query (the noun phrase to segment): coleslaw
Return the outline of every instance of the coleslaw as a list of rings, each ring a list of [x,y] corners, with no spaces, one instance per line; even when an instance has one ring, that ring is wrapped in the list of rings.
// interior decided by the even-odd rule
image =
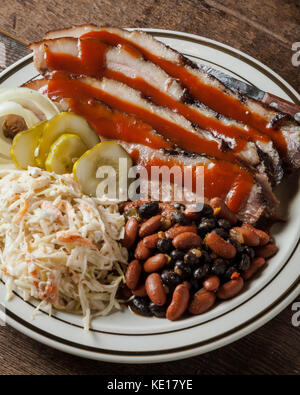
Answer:
[[[82,194],[79,186],[70,175],[59,175],[36,168],[25,170],[14,170],[6,169],[0,170],[0,269],[7,286],[7,297],[11,298],[15,289],[26,300],[33,298],[40,299],[43,307],[55,308],[83,314],[84,328],[89,329],[91,317],[107,315],[113,308],[121,308],[116,295],[120,283],[124,278],[123,270],[127,264],[128,254],[126,249],[118,242],[124,235],[124,217],[119,213],[116,205],[101,205],[99,200]]]

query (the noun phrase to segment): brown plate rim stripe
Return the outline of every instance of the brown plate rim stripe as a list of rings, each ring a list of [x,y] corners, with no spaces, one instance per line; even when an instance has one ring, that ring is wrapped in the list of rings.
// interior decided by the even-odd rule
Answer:
[[[123,333],[119,333],[106,331],[90,328],[90,331],[94,333],[105,334],[116,336],[151,336],[168,334],[182,331],[194,328],[201,325],[211,322],[225,316],[230,313],[231,313],[250,301],[255,297],[265,288],[279,276],[293,256],[297,249],[300,243],[300,239],[299,239],[291,253],[291,254],[287,259],[285,263],[276,275],[270,279],[264,288],[260,289],[253,295],[246,300],[230,310],[226,312],[215,317],[200,323],[195,324],[181,329],[176,329],[167,331],[141,334],[142,333],[128,333],[130,334]],[[54,315],[50,316],[58,321],[59,321],[69,325],[84,330],[83,326],[67,321]],[[14,295],[16,296],[23,302],[35,309],[37,307],[28,301],[26,301],[19,295],[13,290]],[[46,316],[50,315],[48,313],[42,310],[38,310]],[[4,286],[5,284],[1,278],[0,281]],[[300,275],[298,279],[300,283]]]
[[[17,316],[9,310],[0,305],[0,309],[12,319],[28,329],[44,337],[59,343],[62,343],[71,347],[96,353],[127,356],[147,356],[158,355],[181,352],[194,349],[206,345],[210,344],[221,339],[223,339],[247,327],[255,322],[269,312],[280,303],[292,292],[300,285],[300,277],[299,275],[295,282],[274,302],[260,313],[251,319],[228,331],[213,338],[186,346],[164,350],[146,351],[123,351],[109,350],[88,346],[70,341],[51,334],[42,330],[27,322]]]

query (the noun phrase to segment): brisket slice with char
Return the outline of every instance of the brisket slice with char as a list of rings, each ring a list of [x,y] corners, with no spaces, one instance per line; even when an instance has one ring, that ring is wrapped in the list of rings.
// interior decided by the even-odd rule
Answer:
[[[149,34],[136,30],[131,32],[123,29],[112,27],[99,27],[92,25],[85,25],[76,27],[49,32],[44,38],[51,39],[62,37],[77,37],[88,36],[92,33],[101,32],[103,38],[106,34],[106,41],[111,42],[112,38],[115,44],[124,42],[129,43],[142,52],[145,58],[153,61],[161,67],[169,74],[176,78],[179,78],[181,82],[187,89],[190,96],[202,102],[218,112],[240,121],[246,117],[246,123],[257,128],[262,132],[270,135],[286,166],[292,168],[296,168],[300,167],[300,125],[290,117],[281,113],[275,109],[251,98],[239,95],[231,90],[223,84],[216,78],[207,73],[181,54],[155,39]],[[208,89],[211,93],[217,92],[222,100],[215,100],[213,95],[207,96]],[[229,104],[225,108],[223,105],[223,99]],[[181,79],[179,73],[184,70],[184,75]],[[204,89],[199,89],[200,85]]]
[[[103,75],[124,82],[133,88],[137,88],[144,96],[150,98],[157,105],[167,106],[185,117],[196,126],[207,130],[213,135],[223,141],[223,145],[230,147],[239,153],[239,160],[246,166],[267,175],[272,184],[278,184],[282,178],[283,172],[279,156],[270,138],[241,123],[217,113],[200,103],[192,100],[187,96],[186,91],[178,81],[170,76],[158,66],[151,62],[144,59],[142,55],[138,56],[138,52],[133,54],[121,46],[117,47],[107,46],[105,53],[105,70],[95,68],[87,70],[89,76],[102,78]],[[89,39],[80,40],[73,38],[58,38],[60,39],[47,40],[37,43],[31,44],[30,48],[34,51],[34,62],[37,69],[42,74],[53,71],[53,65],[47,61],[47,54],[62,54],[80,59],[80,43]],[[82,71],[63,63],[59,71],[69,72],[73,75],[82,74]]]

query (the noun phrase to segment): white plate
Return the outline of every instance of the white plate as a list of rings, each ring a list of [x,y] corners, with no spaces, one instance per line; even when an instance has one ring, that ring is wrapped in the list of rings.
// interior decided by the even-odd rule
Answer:
[[[283,184],[277,192],[282,202],[282,209],[287,214],[288,220],[285,224],[277,225],[272,231],[280,248],[279,253],[271,259],[262,273],[251,281],[240,295],[232,300],[220,303],[207,313],[175,322],[154,318],[148,318],[135,315],[127,310],[112,313],[107,317],[95,319],[92,324],[92,330],[88,332],[83,331],[80,316],[57,312],[51,317],[43,312],[37,314],[36,319],[32,319],[34,305],[26,302],[17,296],[5,305],[8,323],[18,330],[39,341],[57,349],[81,356],[105,361],[131,363],[142,363],[159,362],[191,357],[218,348],[236,340],[258,328],[276,315],[292,301],[300,292],[299,260],[300,256],[299,236],[300,232],[300,195],[297,174]],[[190,34],[152,29],[144,29],[150,34],[196,61],[210,65],[267,91],[292,101],[299,103],[300,97],[293,88],[269,68],[245,54],[230,47],[211,40]],[[33,78],[37,73],[32,64],[32,57],[31,54],[13,65],[0,75],[1,87],[15,87]],[[4,286],[0,283],[0,298],[4,301]],[[1,156],[0,148],[0,162],[7,162]]]

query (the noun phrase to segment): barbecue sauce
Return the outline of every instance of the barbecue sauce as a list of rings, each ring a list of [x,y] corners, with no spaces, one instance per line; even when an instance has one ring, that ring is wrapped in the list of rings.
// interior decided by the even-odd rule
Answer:
[[[192,73],[189,69],[185,68],[183,62],[175,63],[161,58],[148,51],[144,48],[121,37],[116,34],[105,31],[93,31],[83,35],[82,38],[97,38],[106,43],[114,46],[122,44],[133,47],[140,51],[145,58],[151,61],[159,66],[174,78],[178,78],[182,83],[190,92],[192,96],[214,110],[229,117],[242,122],[264,133],[272,138],[281,156],[285,158],[287,149],[285,139],[281,132],[270,125],[268,121],[261,116],[249,110],[240,100],[225,93],[219,89],[200,80],[200,78]]]
[[[226,146],[222,152],[217,141],[210,141],[202,138],[201,134],[191,132],[171,121],[165,119],[143,108],[128,101],[123,100],[106,92],[102,89],[93,87],[79,80],[73,79],[57,79],[53,77],[49,80],[48,87],[48,94],[55,99],[55,95],[72,98],[77,100],[94,98],[102,101],[113,108],[131,115],[151,125],[155,130],[180,147],[189,152],[209,155],[224,160],[237,161],[234,151],[226,149]]]

